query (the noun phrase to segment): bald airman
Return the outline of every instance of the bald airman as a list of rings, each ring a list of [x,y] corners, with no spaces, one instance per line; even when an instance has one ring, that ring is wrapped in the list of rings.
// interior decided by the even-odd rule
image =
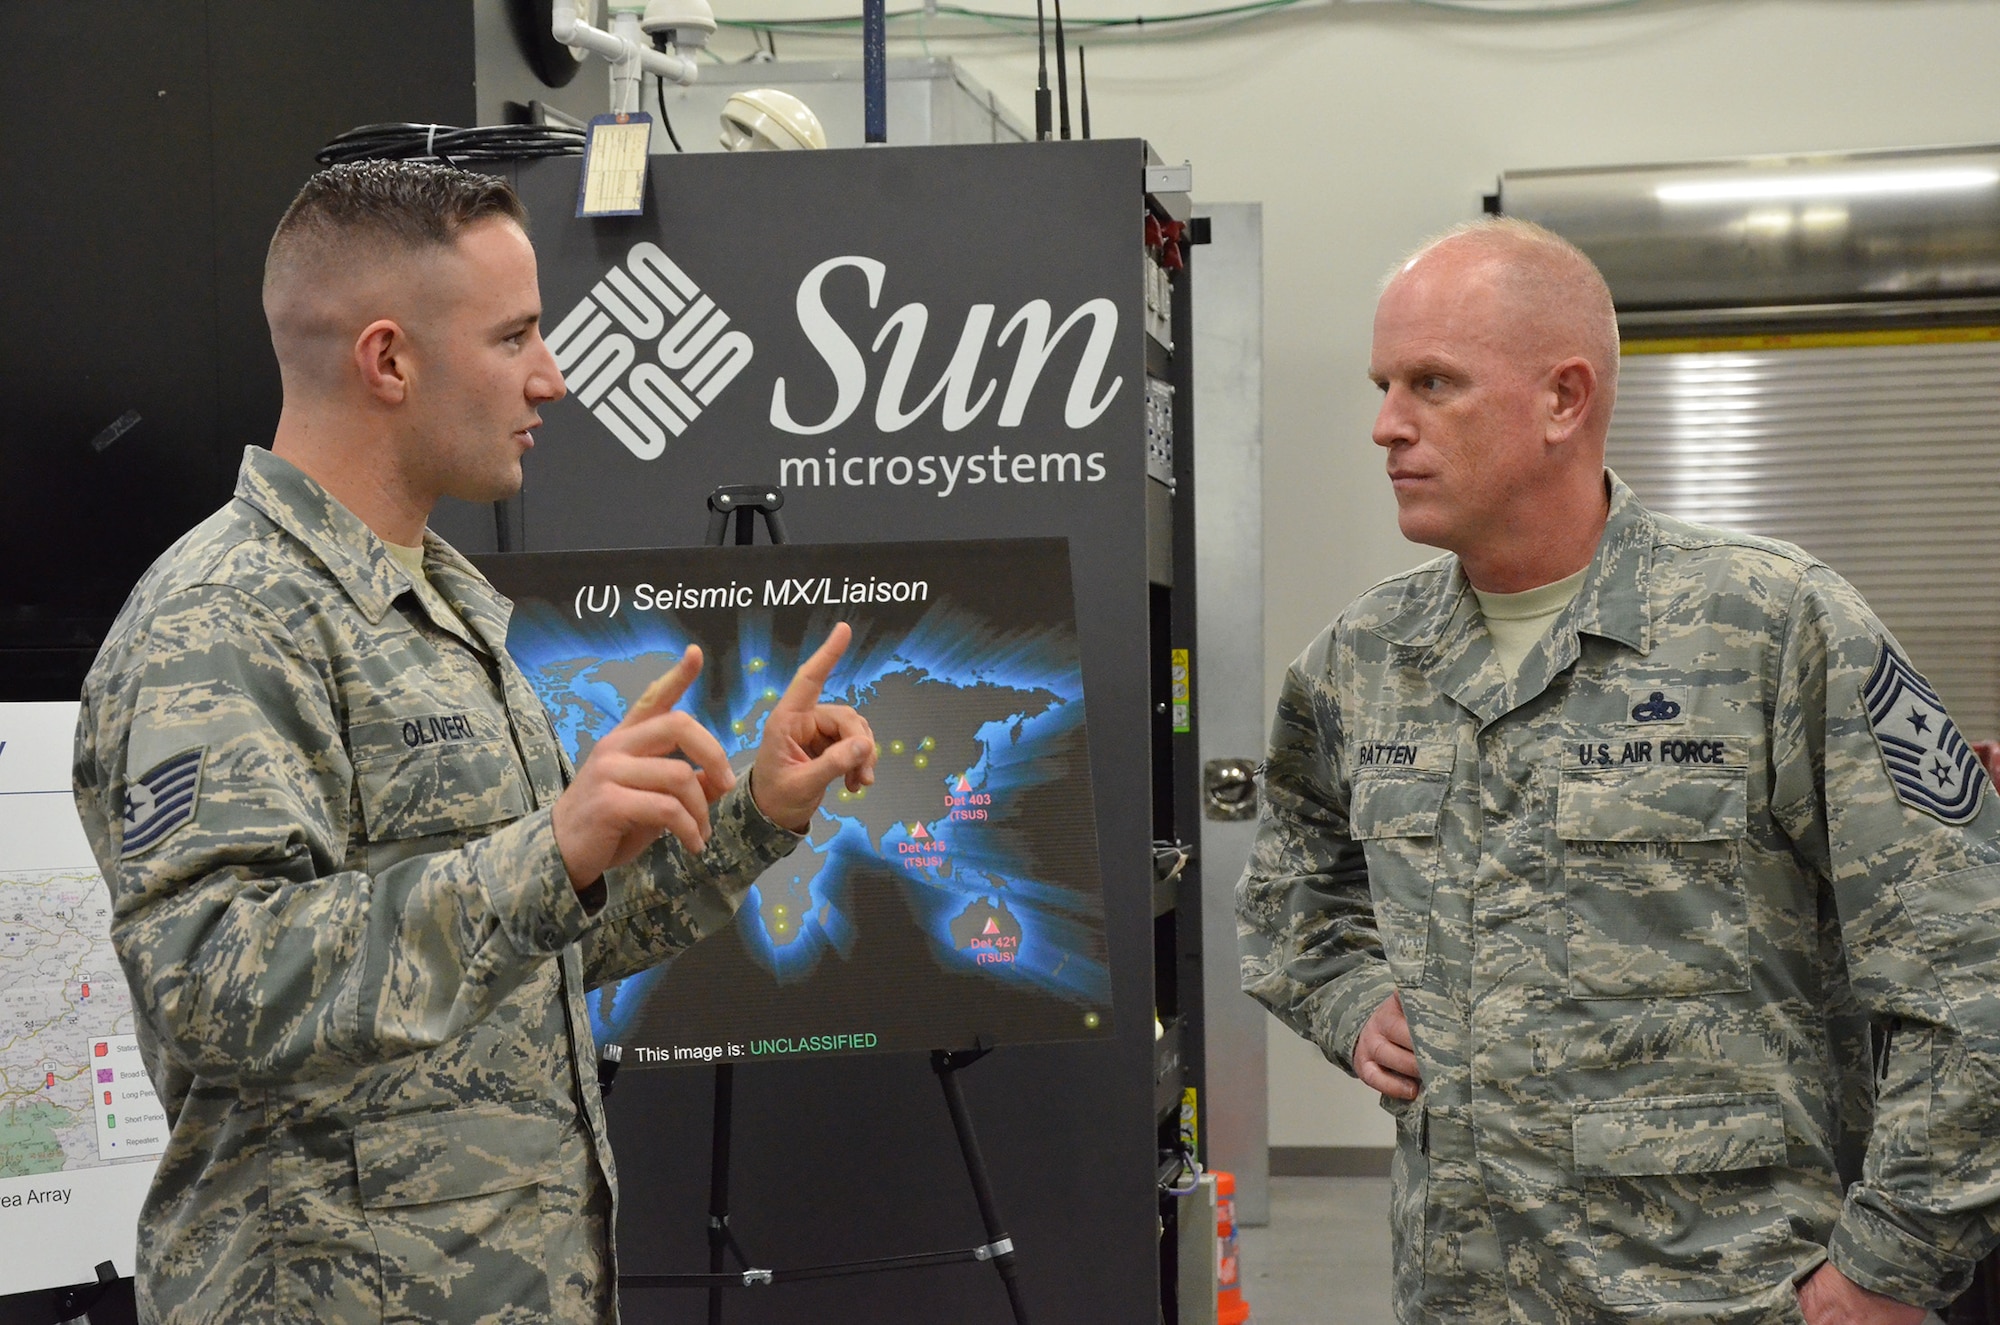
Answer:
[[[1604,464],[1619,364],[1611,293],[1587,257],[1554,234],[1515,220],[1489,220],[1455,230],[1397,265],[1379,299],[1369,373],[1383,397],[1375,425],[1405,536],[1446,554],[1363,593],[1290,667],[1275,717],[1260,838],[1238,890],[1246,989],[1380,1095],[1398,1122],[1391,1180],[1396,1312],[1400,1321],[1916,1322],[1954,1298],[2000,1233],[2000,898],[2000,801],[1931,687],[1851,587],[1801,549],[1649,512]]]

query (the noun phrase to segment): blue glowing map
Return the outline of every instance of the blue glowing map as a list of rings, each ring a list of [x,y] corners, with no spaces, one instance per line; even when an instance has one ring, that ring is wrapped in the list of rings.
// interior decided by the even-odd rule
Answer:
[[[629,1066],[866,1051],[920,1050],[1108,1035],[1110,1000],[1083,696],[1065,543],[1058,540],[712,548],[606,553],[523,554],[480,559],[481,568],[516,602],[508,646],[547,708],[557,735],[575,762],[692,643],[702,646],[707,664],[682,706],[717,735],[740,773],[754,761],[765,714],[837,619],[856,633],[823,698],[852,705],[872,724],[879,748],[876,784],[856,792],[832,787],[800,848],[757,879],[728,933],[715,935],[662,966],[590,992],[589,1005],[597,1039],[623,1046]]]

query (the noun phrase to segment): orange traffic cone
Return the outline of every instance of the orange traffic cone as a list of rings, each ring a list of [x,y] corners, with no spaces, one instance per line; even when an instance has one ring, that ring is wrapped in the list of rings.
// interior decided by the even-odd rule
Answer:
[[[1245,1325],[1251,1315],[1249,1304],[1242,1297],[1239,1281],[1238,1239],[1236,1230],[1233,1174],[1213,1170],[1217,1196],[1218,1284],[1217,1325]]]

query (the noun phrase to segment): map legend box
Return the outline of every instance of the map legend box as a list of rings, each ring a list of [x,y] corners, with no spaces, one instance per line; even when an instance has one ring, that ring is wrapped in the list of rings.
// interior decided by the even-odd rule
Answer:
[[[143,1062],[136,1037],[128,1035],[93,1037],[87,1048],[99,1159],[107,1162],[159,1156],[166,1147],[169,1131],[166,1115],[155,1094]]]

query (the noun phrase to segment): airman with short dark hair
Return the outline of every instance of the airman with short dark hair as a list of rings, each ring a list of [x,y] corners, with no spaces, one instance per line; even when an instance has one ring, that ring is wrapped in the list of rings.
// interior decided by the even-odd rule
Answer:
[[[487,502],[516,492],[540,408],[565,390],[541,333],[536,268],[520,205],[504,182],[438,166],[378,162],[332,168],[309,180],[272,240],[264,295],[286,396],[272,450],[247,449],[233,500],[165,553],[134,590],[87,678],[77,735],[75,789],[85,828],[114,898],[112,938],[135,997],[138,1039],[173,1130],[141,1215],[137,1272],[140,1315],[146,1322],[599,1322],[615,1318],[614,1180],[584,999],[588,989],[656,964],[727,924],[757,874],[792,850],[829,783],[873,781],[874,739],[857,713],[816,702],[848,635],[839,626],[771,711],[752,773],[739,785],[714,737],[674,706],[702,665],[692,649],[572,771],[537,698],[505,650],[509,604],[425,523],[441,496]]]

